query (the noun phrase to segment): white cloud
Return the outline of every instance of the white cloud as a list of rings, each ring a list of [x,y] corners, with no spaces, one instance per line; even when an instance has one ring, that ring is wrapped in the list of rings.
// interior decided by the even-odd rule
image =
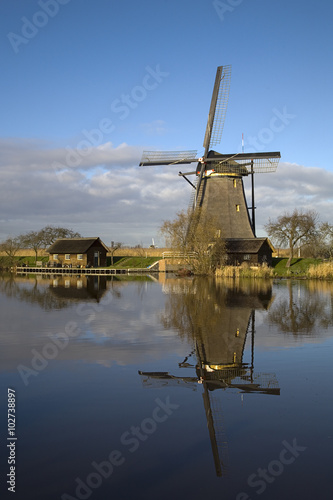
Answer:
[[[256,217],[258,232],[269,219],[273,219],[285,212],[291,212],[296,208],[306,210],[314,210],[318,212],[319,216],[322,221],[328,221],[333,224],[333,173],[317,167],[307,167],[300,165],[288,163],[281,163],[275,173],[255,175],[255,191]],[[249,201],[250,199],[250,181],[246,179],[246,193]]]
[[[61,224],[74,229],[86,236],[97,235],[107,242],[112,239],[128,244],[150,244],[152,236],[158,245],[164,244],[158,240],[158,229],[164,219],[172,219],[179,210],[187,208],[191,192],[190,186],[178,177],[178,167],[138,167],[143,148],[122,144],[116,147],[109,143],[93,147],[78,166],[65,165],[64,159],[68,150],[38,141],[28,140],[1,139],[1,143],[0,172],[0,240],[12,235],[40,228],[47,224]],[[281,163],[274,174],[255,174],[255,191],[257,235],[263,234],[263,226],[268,220],[294,208],[313,209],[319,212],[321,220],[333,223],[333,173],[320,168],[303,166],[295,164]],[[245,181],[247,197],[250,202],[250,182],[248,177]],[[59,170],[53,168],[53,161],[61,162],[64,166]]]
[[[166,167],[167,172],[160,168],[138,168],[142,149],[124,144],[114,148],[110,142],[91,149],[78,166],[72,166],[64,161],[66,148],[56,149],[38,141],[22,140],[15,141],[11,139],[7,141],[2,140],[3,154],[0,160],[1,175],[0,180],[1,240],[9,234],[17,234],[33,229],[37,229],[46,224],[62,224],[73,228],[85,235],[98,235],[106,240],[115,239],[131,244],[142,242],[150,243],[163,219],[173,217],[176,211],[186,206],[189,193],[187,186],[180,180],[174,167]],[[54,161],[61,163],[62,167],[54,168]],[[77,150],[72,150],[73,154],[79,154]]]

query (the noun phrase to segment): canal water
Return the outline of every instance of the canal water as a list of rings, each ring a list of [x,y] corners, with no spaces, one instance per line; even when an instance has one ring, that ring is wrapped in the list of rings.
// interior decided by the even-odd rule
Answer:
[[[333,417],[332,389],[333,375],[333,283],[301,281],[250,281],[140,276],[136,277],[66,276],[5,276],[0,279],[0,374],[1,498],[32,500],[75,499],[118,500],[277,499],[332,499]]]

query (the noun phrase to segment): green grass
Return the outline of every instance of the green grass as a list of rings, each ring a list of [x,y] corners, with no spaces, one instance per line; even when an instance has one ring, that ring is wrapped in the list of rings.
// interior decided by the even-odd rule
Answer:
[[[35,266],[36,262],[36,260],[34,256],[25,257],[21,256],[23,257],[17,257],[17,261],[18,261],[17,265],[22,265],[22,263],[25,263],[30,266]],[[46,264],[49,260],[49,258],[48,256],[40,257],[38,255],[37,261],[40,261],[44,263],[42,264]]]
[[[148,258],[142,257],[118,257],[117,260],[114,257],[114,265],[109,267],[121,269],[138,268],[146,268],[151,265],[155,263],[156,261],[160,260],[161,257],[146,257]]]
[[[34,266],[36,265],[36,261],[34,256],[20,256],[18,257],[14,257],[14,261],[18,267],[23,265],[21,264],[25,264],[29,266]],[[47,255],[42,257],[38,256],[37,261],[39,261],[43,262],[43,265],[47,263],[49,259]],[[2,260],[5,266],[8,261],[8,257],[4,256],[0,257],[0,265]]]
[[[307,258],[296,258],[292,259],[290,268],[285,267],[288,260],[287,258],[273,258],[272,265],[274,272],[274,276],[285,277],[289,277],[293,276],[297,277],[307,277],[308,273],[309,267],[320,264],[322,261],[321,259]]]

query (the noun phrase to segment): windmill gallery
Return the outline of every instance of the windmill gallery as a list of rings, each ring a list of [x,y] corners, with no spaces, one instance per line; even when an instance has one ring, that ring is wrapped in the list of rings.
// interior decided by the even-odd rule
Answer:
[[[216,230],[225,241],[229,264],[239,264],[245,261],[254,264],[271,263],[273,248],[268,238],[256,238],[255,215],[254,174],[274,172],[277,168],[280,157],[280,152],[266,152],[221,154],[213,149],[221,140],[228,102],[231,73],[231,66],[219,66],[217,69],[203,145],[204,153],[202,157],[197,158],[197,151],[144,151],[139,166],[176,165],[197,164],[196,169],[188,172],[179,172],[179,176],[183,177],[193,188],[190,204],[190,210],[194,213],[200,210],[201,224],[213,218],[216,223]],[[248,207],[244,190],[243,177],[251,175],[251,197],[252,206]],[[283,109],[283,115],[279,112],[275,114],[274,127],[278,126],[278,119],[283,123],[292,118]],[[191,175],[197,176],[193,184],[187,177]]]

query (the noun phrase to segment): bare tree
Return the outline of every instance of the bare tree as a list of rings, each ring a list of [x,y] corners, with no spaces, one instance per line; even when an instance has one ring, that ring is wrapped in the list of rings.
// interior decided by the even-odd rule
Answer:
[[[41,233],[42,243],[45,248],[53,244],[57,239],[64,238],[74,238],[81,237],[80,233],[74,231],[70,229],[63,227],[46,226],[39,231]]]
[[[121,242],[117,242],[111,241],[111,246],[109,252],[110,250],[111,258],[111,264],[113,267],[114,263],[114,254],[120,247],[121,249],[122,244]]]
[[[159,231],[165,236],[168,245],[174,250],[182,253],[186,262],[191,265],[194,271],[199,274],[207,274],[214,271],[215,267],[224,260],[226,253],[225,243],[220,233],[217,229],[218,225],[214,219],[205,216],[201,209],[178,212],[174,221],[164,221]]]
[[[270,237],[279,244],[284,245],[288,245],[289,251],[289,256],[286,267],[290,267],[296,245],[302,241],[302,243],[306,243],[316,238],[318,232],[317,228],[318,218],[317,212],[309,210],[310,211],[304,211],[295,209],[292,214],[286,213],[274,220],[269,219],[269,222],[264,227]]]
[[[44,247],[43,240],[43,236],[42,231],[31,231],[19,237],[21,238],[22,245],[25,249],[26,248],[34,250],[35,254],[35,261],[37,264],[38,255],[38,251],[42,248]]]
[[[21,247],[22,246],[22,242],[20,237],[8,237],[4,242],[0,243],[0,252],[3,252],[5,255],[5,259],[3,259],[3,262],[6,267],[10,267],[14,264],[15,260],[15,257],[18,251]]]

